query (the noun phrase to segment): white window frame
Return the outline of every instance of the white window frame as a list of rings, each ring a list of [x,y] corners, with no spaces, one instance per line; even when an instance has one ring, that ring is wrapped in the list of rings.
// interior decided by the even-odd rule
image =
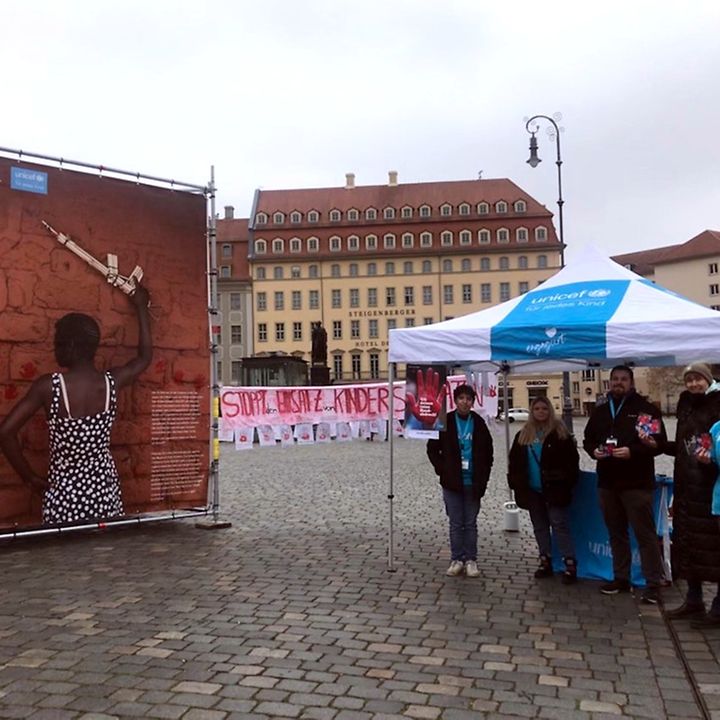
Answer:
[[[319,222],[320,216],[319,212],[315,210],[310,210],[307,215],[307,219],[309,223],[315,223]]]
[[[334,235],[329,238],[329,248],[331,252],[338,252],[342,250],[342,239],[339,235]]]
[[[349,235],[347,238],[347,249],[350,251],[358,251],[360,248],[360,239],[358,235]]]
[[[356,208],[352,208],[347,211],[347,219],[354,222],[359,220],[359,212]]]
[[[405,206],[401,208],[401,218],[404,219],[409,219],[413,217],[413,208],[410,206]]]
[[[403,248],[410,248],[414,247],[414,234],[407,232],[402,234],[401,244]]]
[[[527,213],[527,203],[523,200],[517,200],[514,204],[514,211],[517,213]]]
[[[272,254],[282,254],[284,251],[284,240],[281,238],[274,238],[272,242]]]
[[[535,241],[538,242],[543,242],[547,241],[547,228],[541,225],[536,227],[534,231]]]
[[[448,217],[452,215],[453,208],[451,204],[447,203],[443,203],[440,207],[440,213],[441,217]]]
[[[422,218],[428,218],[432,216],[432,210],[431,206],[425,204],[420,206],[419,211],[419,216]]]
[[[497,243],[502,244],[508,244],[510,240],[509,241],[510,235],[508,228],[498,228],[496,232],[496,237]]]
[[[316,236],[312,236],[307,239],[307,244],[308,252],[318,252],[319,248],[319,240]]]
[[[489,205],[488,203],[483,201],[484,202],[479,202],[477,205],[477,214],[480,215],[488,215],[489,213]]]
[[[396,216],[396,212],[394,207],[388,206],[383,209],[383,219],[390,220],[394,220]]]
[[[302,220],[302,214],[298,211],[293,211],[290,215],[290,222],[294,224],[299,224]]]
[[[332,209],[329,214],[329,221],[332,222],[340,222],[342,219],[342,214],[340,210],[338,209]]]
[[[377,235],[373,234],[365,235],[365,245],[366,249],[371,250],[376,250],[378,246],[378,239]]]
[[[279,211],[277,211],[273,213],[273,224],[283,224],[285,221],[285,214]]]
[[[459,245],[472,245],[472,232],[466,229],[460,231],[459,236]]]
[[[517,243],[527,243],[529,240],[529,236],[528,229],[524,227],[520,227],[515,230],[516,240]]]
[[[377,209],[373,207],[370,207],[365,210],[365,219],[368,220],[376,220],[377,218]]]
[[[258,225],[263,225],[267,224],[268,220],[268,217],[266,213],[262,212],[258,212],[255,217],[255,224]]]
[[[491,244],[491,233],[489,229],[483,228],[478,231],[478,244]]]
[[[465,202],[466,203],[461,203],[458,207],[458,211],[461,216],[466,216],[470,215],[471,208],[469,204]]]
[[[294,237],[289,240],[289,248],[291,253],[297,253],[301,252],[302,248],[302,243],[301,239],[297,237]]]
[[[432,247],[432,232],[426,231],[421,233],[420,238],[420,247]]]
[[[495,210],[496,214],[507,214],[508,210],[508,205],[506,201],[502,200],[496,202],[495,206]]]
[[[267,241],[264,239],[256,239],[254,244],[255,250],[255,255],[263,255],[267,253]]]
[[[391,233],[386,233],[383,237],[383,247],[386,249],[394,249],[396,246],[396,238],[395,234]]]
[[[444,247],[449,247],[453,245],[454,240],[452,231],[445,230],[441,232],[441,245]]]

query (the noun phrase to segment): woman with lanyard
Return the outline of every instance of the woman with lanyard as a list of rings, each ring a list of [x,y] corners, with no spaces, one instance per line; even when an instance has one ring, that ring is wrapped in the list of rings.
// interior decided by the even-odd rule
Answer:
[[[553,536],[565,564],[562,580],[564,584],[574,583],[577,578],[577,568],[574,545],[569,526],[568,506],[572,498],[572,492],[578,477],[579,458],[575,442],[561,421],[556,418],[552,405],[546,397],[537,397],[531,404],[530,417],[524,428],[516,435],[509,456],[508,482],[515,495],[515,501],[519,507],[529,510],[540,557],[540,564],[534,575],[538,578],[553,577],[551,540]]]
[[[493,445],[490,433],[484,421],[472,408],[475,398],[475,392],[471,386],[464,384],[455,388],[453,396],[457,409],[447,414],[446,430],[440,432],[437,440],[428,440],[427,453],[441,484],[446,512],[449,522],[451,562],[446,572],[450,577],[464,574],[468,577],[476,577],[480,574],[477,563],[477,521],[481,500],[486,490],[493,461]]]

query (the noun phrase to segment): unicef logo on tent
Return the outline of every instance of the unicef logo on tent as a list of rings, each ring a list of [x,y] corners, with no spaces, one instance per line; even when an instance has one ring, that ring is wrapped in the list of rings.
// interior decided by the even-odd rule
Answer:
[[[611,294],[611,290],[605,289],[597,289],[588,291],[587,295],[590,297],[597,298],[607,297]]]
[[[547,328],[545,329],[545,333],[548,338],[553,338],[557,333],[557,329],[553,327],[554,328]]]

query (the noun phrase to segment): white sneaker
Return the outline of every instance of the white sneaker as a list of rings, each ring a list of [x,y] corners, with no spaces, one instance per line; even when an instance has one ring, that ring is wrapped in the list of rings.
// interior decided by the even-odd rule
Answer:
[[[476,561],[470,560],[465,563],[465,573],[467,577],[479,577],[480,573]]]
[[[457,560],[453,560],[450,565],[446,572],[446,575],[451,576],[456,576],[461,575],[464,569],[464,565],[463,562]]]

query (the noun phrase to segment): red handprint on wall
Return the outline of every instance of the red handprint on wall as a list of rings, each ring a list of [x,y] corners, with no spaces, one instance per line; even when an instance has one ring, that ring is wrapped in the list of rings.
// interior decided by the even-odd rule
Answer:
[[[412,415],[425,427],[429,428],[433,427],[441,411],[447,390],[447,386],[444,382],[440,387],[440,375],[430,366],[423,377],[422,369],[418,369],[416,377],[417,390],[415,395],[406,392],[406,401]]]

